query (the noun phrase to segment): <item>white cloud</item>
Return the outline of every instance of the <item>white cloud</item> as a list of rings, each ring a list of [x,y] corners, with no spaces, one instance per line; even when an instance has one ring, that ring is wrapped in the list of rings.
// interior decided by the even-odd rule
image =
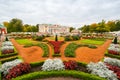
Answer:
[[[1,16],[0,20],[1,24],[3,21],[8,21],[12,19],[13,18],[18,18],[22,19],[25,24],[27,23],[30,24],[47,23],[57,24],[68,25],[77,27],[86,24],[91,24],[89,23],[99,22],[103,19],[108,20],[119,19],[120,15],[119,12],[120,14],[120,0],[6,0],[0,0],[0,16]]]

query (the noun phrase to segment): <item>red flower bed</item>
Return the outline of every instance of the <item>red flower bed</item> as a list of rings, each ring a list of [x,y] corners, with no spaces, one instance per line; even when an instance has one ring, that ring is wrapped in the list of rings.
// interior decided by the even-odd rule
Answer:
[[[31,68],[29,64],[27,63],[21,63],[17,65],[11,69],[10,69],[8,74],[6,75],[6,79],[9,80],[12,78],[14,78],[23,74],[29,72]]]
[[[119,80],[120,78],[120,68],[119,67],[108,64],[106,64],[110,70],[114,71],[114,74],[115,72]]]
[[[108,50],[109,55],[110,54],[119,55],[119,52],[112,50]]]
[[[54,47],[54,53],[56,54],[60,53],[60,45],[64,42],[62,41],[49,41],[49,43],[51,43]]]
[[[14,53],[14,50],[10,49],[12,50],[6,50],[2,51],[2,54],[7,54]]]
[[[69,70],[73,70],[77,69],[78,65],[76,61],[70,60],[69,61],[65,61],[64,63],[65,67],[65,69]]]

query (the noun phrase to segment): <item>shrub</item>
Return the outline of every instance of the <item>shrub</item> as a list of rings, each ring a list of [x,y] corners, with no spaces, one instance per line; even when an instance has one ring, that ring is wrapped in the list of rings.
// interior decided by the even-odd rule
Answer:
[[[116,38],[115,36],[114,41],[114,42],[112,43],[117,44],[117,36]]]
[[[69,61],[65,61],[64,63],[65,67],[65,69],[69,70],[73,70],[77,69],[78,65],[76,61],[70,60]]]
[[[27,63],[21,63],[15,66],[11,69],[10,69],[8,74],[6,75],[6,79],[8,79],[8,80],[12,78],[14,78],[23,74],[29,72],[31,68],[29,64]]]
[[[72,38],[72,40],[79,40],[80,39],[79,35],[73,35]]]
[[[55,35],[55,41],[58,41],[58,37],[59,36]]]
[[[2,65],[0,68],[0,73],[1,71],[4,75],[8,74],[9,70],[18,64],[22,62],[23,61],[19,59],[15,59],[15,60],[8,62],[6,62],[3,64]]]
[[[60,70],[64,70],[64,65],[61,59],[56,59],[58,58],[51,60],[53,59],[47,59],[42,66],[42,70],[45,71],[50,71],[55,70],[59,71]]]
[[[65,36],[64,39],[66,41],[71,41],[72,40],[71,36]]]

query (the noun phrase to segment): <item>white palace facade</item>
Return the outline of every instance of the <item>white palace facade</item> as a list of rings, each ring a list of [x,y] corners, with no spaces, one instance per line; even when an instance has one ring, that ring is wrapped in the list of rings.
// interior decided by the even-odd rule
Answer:
[[[70,27],[58,25],[48,24],[39,24],[39,32],[45,34],[43,33],[47,34],[46,33],[55,35],[56,34],[64,34],[69,33],[70,29]]]

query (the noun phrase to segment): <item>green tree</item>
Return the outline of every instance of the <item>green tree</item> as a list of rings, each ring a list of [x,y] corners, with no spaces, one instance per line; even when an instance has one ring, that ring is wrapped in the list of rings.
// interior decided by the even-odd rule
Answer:
[[[70,27],[70,32],[75,29],[74,27]]]
[[[8,32],[22,32],[23,30],[23,25],[22,20],[16,18],[12,18],[14,19],[10,20],[9,24],[7,28]]]
[[[89,25],[85,25],[81,28],[82,32],[86,33],[89,32],[90,28],[90,26]]]
[[[115,21],[108,21],[106,24],[108,28],[109,26],[110,31],[115,31],[116,29]]]
[[[98,23],[98,25],[96,29],[97,32],[100,33],[106,32],[110,31],[109,27],[107,27],[104,20],[101,21],[103,22]]]

